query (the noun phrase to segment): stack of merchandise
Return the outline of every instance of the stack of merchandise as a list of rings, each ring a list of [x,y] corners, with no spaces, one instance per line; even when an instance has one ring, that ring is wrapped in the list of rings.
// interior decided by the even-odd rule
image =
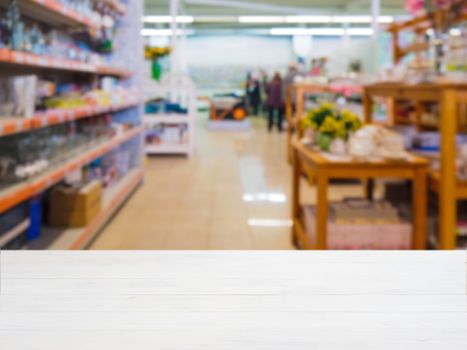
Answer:
[[[146,145],[183,145],[189,143],[188,136],[188,128],[187,124],[174,124],[160,123],[151,125],[150,128],[146,127]]]
[[[77,228],[87,226],[99,213],[102,207],[102,199],[103,191],[102,184],[98,181],[94,181],[83,185],[67,186],[58,186],[53,189],[49,196],[49,224],[53,227]]]
[[[387,202],[383,201],[377,202],[373,202],[357,199],[353,199],[338,203],[333,203],[330,205],[327,237],[327,248],[332,250],[387,249],[411,249],[412,243],[412,225],[402,220],[399,215],[397,209]],[[312,206],[303,207],[306,231],[313,242],[316,242],[316,208]]]
[[[132,128],[132,124],[121,124],[113,122],[111,116],[89,118],[65,124],[60,124],[37,130],[33,133],[22,133],[0,138],[0,188],[6,186],[26,180],[43,173],[54,166],[60,165],[81,154],[87,150],[100,145]]]
[[[92,24],[93,30],[86,30],[60,31],[46,25],[31,21],[22,15],[17,1],[12,1],[5,13],[0,13],[0,49],[4,48],[36,55],[76,61],[97,65],[103,64],[112,60],[112,56],[104,57],[99,53],[112,53],[115,30],[116,20],[122,15],[108,6],[104,6],[102,1],[88,1],[61,1],[64,12],[71,13],[75,11],[81,19],[87,18],[88,22]]]

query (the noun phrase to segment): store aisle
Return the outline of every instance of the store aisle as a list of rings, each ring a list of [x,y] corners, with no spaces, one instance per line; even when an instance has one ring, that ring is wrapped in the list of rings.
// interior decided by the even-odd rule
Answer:
[[[286,134],[267,133],[264,120],[254,120],[252,130],[248,132],[214,132],[206,130],[206,116],[199,118],[197,134],[197,153],[192,159],[167,157],[149,158],[147,163],[146,180],[144,185],[118,214],[95,242],[91,249],[279,249],[293,249],[290,238],[290,202],[291,168],[286,161]],[[361,191],[360,187],[340,188],[338,196]],[[314,196],[311,189],[305,196],[312,203]]]

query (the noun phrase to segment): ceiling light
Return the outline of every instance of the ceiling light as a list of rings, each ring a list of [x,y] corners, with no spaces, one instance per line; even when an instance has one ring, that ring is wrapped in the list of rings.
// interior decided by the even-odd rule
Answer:
[[[241,23],[284,23],[285,21],[285,17],[279,16],[242,16],[238,17],[238,22]]]
[[[141,30],[141,34],[144,36],[172,36],[173,34],[172,30],[170,29],[158,29],[146,28]],[[193,34],[193,31],[185,31],[180,29],[176,32],[178,36],[184,35],[189,35]]]
[[[373,29],[371,28],[351,28],[347,29],[347,35],[354,36],[371,36],[373,33]]]
[[[285,20],[287,24],[288,23],[330,23],[331,21],[331,17],[329,16],[287,16]]]
[[[393,23],[394,21],[394,17],[390,16],[380,16],[378,21],[380,22],[378,23]]]
[[[333,16],[331,20],[334,23],[371,23],[372,21],[372,16],[361,15],[359,16]],[[379,16],[378,18],[378,22],[381,23],[392,23],[395,19],[391,16]]]
[[[143,17],[143,22],[148,23],[172,23],[173,21],[173,17],[171,16],[147,16]],[[194,17],[192,16],[177,16],[176,18],[176,22],[179,23],[193,23],[194,21]]]
[[[370,23],[371,21],[371,16],[335,16],[333,17],[332,18],[332,22],[337,23]]]
[[[342,28],[272,28],[269,33],[274,36],[342,36],[346,34],[350,36],[371,36],[373,33],[373,28],[350,28],[346,30]]]
[[[342,28],[271,28],[270,34],[274,36],[292,36],[296,35],[311,36],[341,36],[345,34],[345,30]]]

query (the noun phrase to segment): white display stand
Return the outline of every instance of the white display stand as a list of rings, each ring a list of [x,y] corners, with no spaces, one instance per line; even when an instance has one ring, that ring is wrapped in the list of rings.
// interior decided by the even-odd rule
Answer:
[[[145,128],[148,129],[155,124],[164,124],[168,125],[183,124],[187,125],[188,141],[183,143],[168,142],[159,144],[145,144],[145,151],[147,155],[186,155],[190,157],[193,155],[195,147],[195,121],[197,110],[197,92],[196,87],[190,79],[181,75],[180,77],[170,77],[159,84],[154,81],[146,80],[145,89],[145,100],[149,101],[155,98],[166,98],[172,103],[177,103],[188,110],[187,114],[169,113],[165,113],[145,114],[144,119]]]

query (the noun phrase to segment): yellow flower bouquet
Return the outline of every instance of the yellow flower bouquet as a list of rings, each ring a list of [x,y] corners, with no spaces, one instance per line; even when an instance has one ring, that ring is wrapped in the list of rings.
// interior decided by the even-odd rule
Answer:
[[[318,133],[317,142],[321,149],[325,151],[328,151],[334,139],[342,139],[343,141],[347,141],[352,133],[358,130],[362,125],[360,118],[356,114],[344,109],[340,110],[330,103],[324,103],[317,108],[310,110],[307,115],[308,116],[301,121],[301,128],[306,129],[310,128]]]

